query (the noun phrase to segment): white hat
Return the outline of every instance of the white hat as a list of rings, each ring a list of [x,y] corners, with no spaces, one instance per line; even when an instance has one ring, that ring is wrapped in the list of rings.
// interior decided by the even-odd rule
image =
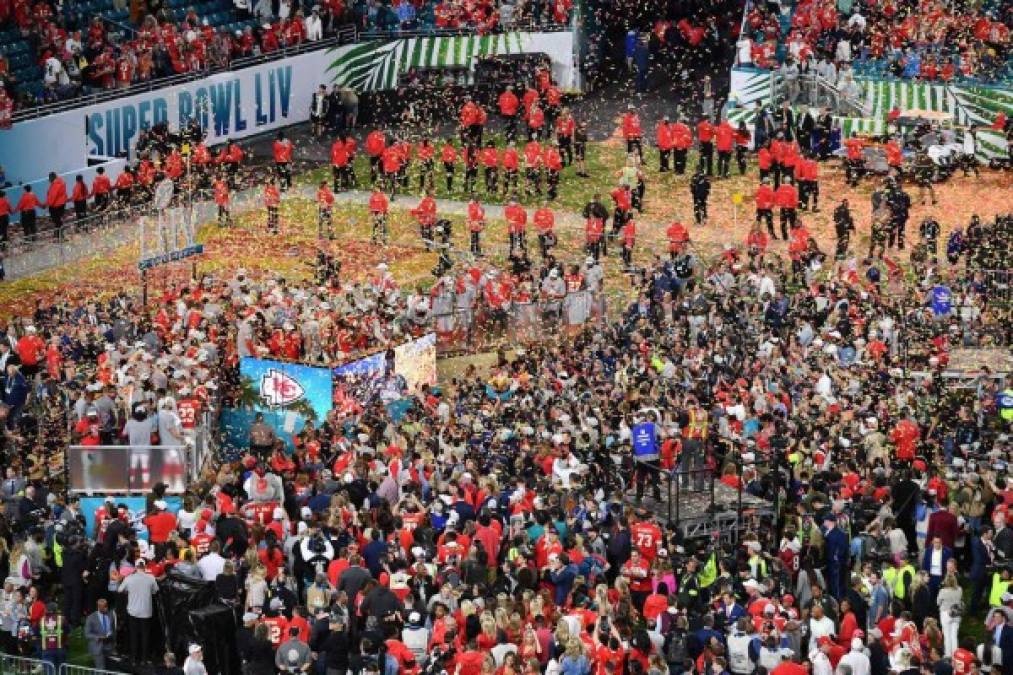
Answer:
[[[163,500],[156,500],[154,503],[154,507],[159,510],[166,510],[168,507],[167,503]]]
[[[754,579],[750,578],[743,582],[743,588],[759,588],[760,586],[758,582]]]
[[[35,334],[37,331],[36,327],[32,325],[30,325],[26,327],[26,333],[31,334]]]
[[[301,518],[305,520],[312,518],[313,514],[312,510],[307,506],[303,506],[300,512]]]
[[[856,651],[860,651],[864,649],[864,643],[859,637],[854,637],[851,641],[851,649]]]
[[[272,514],[272,520],[280,520],[284,518],[285,514],[284,510],[280,507],[275,507]]]
[[[192,655],[202,651],[202,647],[198,644],[194,643],[191,643],[188,648],[188,653]]]

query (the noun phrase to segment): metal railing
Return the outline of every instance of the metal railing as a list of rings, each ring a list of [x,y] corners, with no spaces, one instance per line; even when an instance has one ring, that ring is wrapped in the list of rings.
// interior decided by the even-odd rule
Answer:
[[[832,83],[816,73],[800,73],[793,88],[780,73],[771,72],[771,97],[773,105],[779,105],[787,99],[792,106],[801,102],[813,107],[827,107],[835,114],[843,116],[866,117],[871,114],[861,98],[849,97]]]
[[[120,671],[105,670],[70,664],[63,664],[60,669],[60,675],[129,675]]]
[[[4,653],[0,653],[0,672],[3,675],[57,675],[57,669],[53,663],[38,659],[28,658],[15,656]]]
[[[443,355],[483,350],[501,343],[514,344],[531,344],[555,339],[560,331],[577,330],[587,325],[606,321],[607,306],[604,294],[582,290],[569,293],[557,301],[511,302],[500,308],[494,308],[483,302],[467,307],[460,307],[444,312],[434,312],[424,324],[419,324],[420,333],[435,331],[437,339],[437,352]]]

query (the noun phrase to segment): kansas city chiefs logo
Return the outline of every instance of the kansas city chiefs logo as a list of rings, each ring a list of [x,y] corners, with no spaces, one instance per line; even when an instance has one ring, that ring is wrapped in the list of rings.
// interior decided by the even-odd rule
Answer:
[[[260,382],[260,397],[268,405],[273,407],[284,406],[295,402],[304,397],[305,391],[302,385],[292,377],[284,372],[273,368],[266,371],[263,375]]]

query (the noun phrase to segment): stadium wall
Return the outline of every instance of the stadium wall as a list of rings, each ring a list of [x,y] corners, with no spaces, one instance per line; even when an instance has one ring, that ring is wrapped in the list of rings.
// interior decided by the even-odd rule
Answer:
[[[470,67],[478,57],[519,53],[545,53],[551,58],[554,78],[565,88],[573,88],[575,81],[572,31],[546,33],[516,32],[485,36],[474,35],[417,37],[367,41],[304,54],[239,70],[217,73],[202,79],[17,123],[9,130],[0,131],[0,162],[14,185],[44,180],[50,171],[68,175],[76,174],[100,157],[129,157],[142,127],[165,121],[174,129],[196,116],[207,131],[210,145],[276,130],[308,120],[310,97],[320,84],[349,86],[361,93],[394,89],[401,74],[414,67]]]

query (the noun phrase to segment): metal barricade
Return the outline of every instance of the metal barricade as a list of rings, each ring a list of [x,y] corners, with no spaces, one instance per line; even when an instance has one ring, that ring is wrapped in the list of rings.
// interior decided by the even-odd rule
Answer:
[[[15,656],[7,654],[0,654],[0,674],[5,675],[57,675],[57,669],[53,663],[36,659]]]
[[[59,675],[129,675],[120,671],[114,671],[98,669],[83,666],[67,664],[63,664],[60,668]]]

